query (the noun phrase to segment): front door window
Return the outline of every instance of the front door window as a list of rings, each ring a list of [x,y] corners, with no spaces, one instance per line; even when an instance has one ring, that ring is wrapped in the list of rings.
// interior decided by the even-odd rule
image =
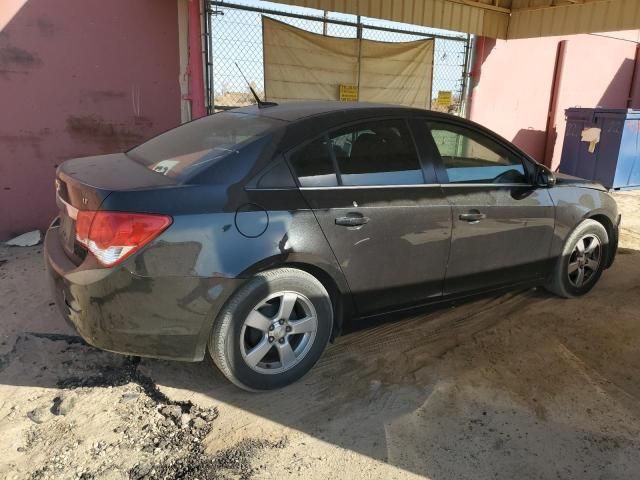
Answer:
[[[456,125],[441,123],[429,123],[432,136],[450,183],[527,183],[524,167],[520,159],[498,144],[476,132]]]

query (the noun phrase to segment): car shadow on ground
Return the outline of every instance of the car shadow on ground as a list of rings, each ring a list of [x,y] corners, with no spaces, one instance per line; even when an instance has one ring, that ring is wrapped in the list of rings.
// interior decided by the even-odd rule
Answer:
[[[20,334],[12,349],[0,357],[0,384],[52,388],[74,388],[68,378],[98,378],[89,385],[108,387],[124,382],[147,382],[145,388],[157,388],[171,399],[220,408],[220,416],[207,441],[210,451],[253,437],[288,437],[294,448],[309,441],[336,446],[429,478],[546,478],[550,476],[592,478],[629,478],[638,466],[637,452],[640,447],[640,321],[640,251],[621,249],[617,262],[590,295],[577,300],[561,300],[537,289],[489,297],[454,307],[425,312],[400,320],[369,323],[337,339],[310,373],[294,385],[275,392],[247,393],[230,384],[208,360],[195,364],[143,359],[134,367],[140,376],[118,375],[117,371],[130,371],[132,359],[94,349],[77,338],[58,334]]]

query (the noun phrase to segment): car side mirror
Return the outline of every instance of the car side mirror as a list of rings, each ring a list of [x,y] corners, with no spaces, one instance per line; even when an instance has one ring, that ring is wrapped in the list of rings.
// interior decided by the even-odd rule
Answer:
[[[547,167],[543,165],[538,165],[537,169],[536,180],[536,185],[540,187],[549,188],[555,186],[556,182],[556,178],[552,171]]]

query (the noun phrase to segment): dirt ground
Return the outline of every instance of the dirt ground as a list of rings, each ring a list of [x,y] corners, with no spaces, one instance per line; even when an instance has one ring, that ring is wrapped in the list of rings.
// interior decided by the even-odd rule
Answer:
[[[0,477],[10,479],[234,478],[457,479],[623,479],[638,478],[640,470],[640,193],[616,194],[624,216],[619,257],[592,293],[580,300],[563,300],[535,290],[507,294],[361,329],[338,339],[311,373],[293,386],[274,393],[248,394],[228,384],[208,361],[192,364],[123,357],[97,350],[84,344],[65,325],[49,297],[40,248],[0,248]]]

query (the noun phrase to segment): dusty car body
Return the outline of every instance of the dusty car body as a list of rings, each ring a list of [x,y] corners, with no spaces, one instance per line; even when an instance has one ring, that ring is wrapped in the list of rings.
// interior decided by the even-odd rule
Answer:
[[[245,360],[260,345],[293,343],[290,369],[274,350],[247,371],[247,379],[235,383],[251,389],[277,388],[299,378],[303,351],[308,355],[314,341],[325,342],[340,332],[344,322],[471,295],[500,288],[547,285],[566,255],[567,288],[577,295],[580,272],[585,287],[614,261],[620,219],[614,199],[600,185],[548,171],[506,140],[473,122],[434,112],[392,106],[322,102],[243,108],[191,122],[124,153],[69,160],[59,167],[56,180],[60,216],[53,221],[45,238],[45,257],[56,300],[67,321],[93,346],[122,353],[190,361],[202,360],[208,348]],[[251,330],[255,340],[232,339],[225,345],[213,342],[214,328],[237,296],[258,276],[270,285],[263,273],[285,268],[297,270],[317,281],[330,306],[329,331],[311,330],[287,337],[304,318],[318,317],[321,307],[309,293],[295,297],[291,318],[269,317],[263,331],[243,324],[241,336]],[[587,219],[600,224],[607,234],[585,233],[581,249],[593,248],[592,271],[578,244],[574,254],[563,252],[572,233]],[[255,310],[285,304],[286,295],[279,300],[254,298]],[[128,245],[110,245],[115,229]],[[100,224],[104,227],[99,240],[90,238]],[[225,373],[234,381],[233,365]],[[134,241],[126,236],[142,231]]]

